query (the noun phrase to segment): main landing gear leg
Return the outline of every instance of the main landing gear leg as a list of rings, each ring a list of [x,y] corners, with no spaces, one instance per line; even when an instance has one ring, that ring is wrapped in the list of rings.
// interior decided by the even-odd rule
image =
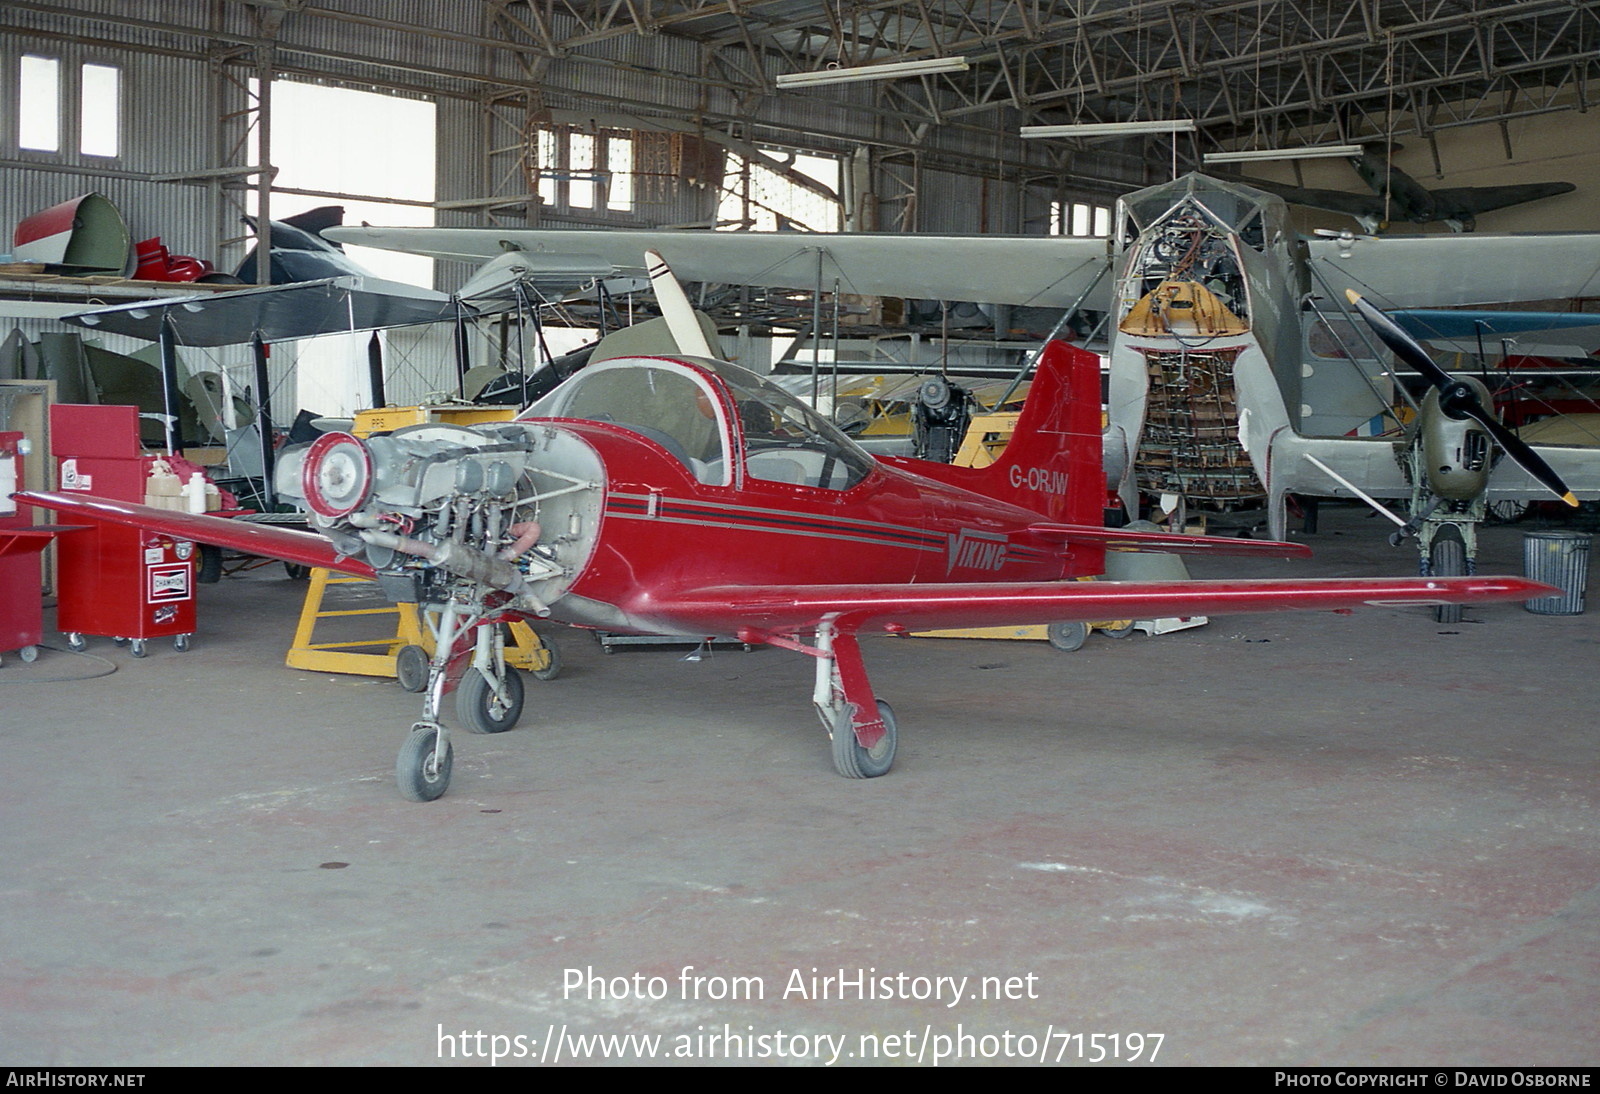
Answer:
[[[837,772],[847,778],[874,778],[887,773],[893,765],[897,743],[896,723],[889,704],[873,696],[855,633],[841,632],[830,619],[818,629],[814,702],[818,715],[832,742],[832,755]]]

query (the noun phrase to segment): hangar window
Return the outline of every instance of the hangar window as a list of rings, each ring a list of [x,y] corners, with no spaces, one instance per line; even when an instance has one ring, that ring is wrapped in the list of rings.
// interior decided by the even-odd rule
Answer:
[[[18,111],[18,147],[24,150],[57,153],[73,146],[74,136],[67,122],[73,115],[71,87],[63,84],[69,70],[59,58],[25,53],[20,59],[16,100]],[[79,67],[76,101],[76,143],[78,151],[86,156],[115,157],[120,153],[120,69],[111,65],[85,63]]]
[[[25,54],[20,62],[18,99],[19,115],[19,146],[23,149],[56,153],[61,147],[61,62],[55,58]]]
[[[587,131],[568,126],[558,126],[539,130],[537,135],[536,160],[537,191],[545,207],[557,211],[567,210],[627,213],[634,209],[634,143],[628,131],[607,130]]]
[[[278,169],[270,209],[275,220],[330,204],[343,206],[345,223],[427,227],[434,224],[436,104],[425,99],[291,80],[274,80],[271,88],[274,120],[269,161]],[[432,258],[347,246],[352,257],[382,278],[430,286],[433,280]],[[256,195],[252,189],[248,202],[254,214]],[[405,133],[405,140],[394,140],[396,133]]]
[[[79,136],[80,150],[86,156],[114,157],[119,154],[120,136],[120,68],[99,64],[83,64],[81,71],[80,120]]]
[[[840,187],[840,162],[834,157],[808,154],[791,150],[771,150],[772,164],[727,153],[717,218],[720,226],[761,231],[797,230],[808,231],[838,231],[841,225],[841,204],[836,195]],[[803,180],[811,180],[836,196],[829,197]]]
[[[1095,205],[1085,202],[1067,202],[1051,200],[1050,234],[1078,236],[1106,236],[1110,234],[1111,209],[1107,206]]]

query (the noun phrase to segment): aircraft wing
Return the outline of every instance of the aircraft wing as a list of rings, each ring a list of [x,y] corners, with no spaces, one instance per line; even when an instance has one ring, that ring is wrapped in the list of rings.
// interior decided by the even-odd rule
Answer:
[[[1600,296],[1600,233],[1464,234],[1445,235],[1324,237],[1307,240],[1313,274],[1338,299],[1350,288],[1390,309],[1432,307]]]
[[[1073,305],[1092,284],[1096,290],[1084,306],[1105,311],[1110,302],[1109,240],[1053,236],[954,236],[883,234],[764,233],[655,230],[586,230],[486,228],[339,227],[323,233],[337,242],[415,253],[448,260],[484,261],[512,251],[523,251],[530,268],[538,268],[540,257],[562,267],[604,263],[619,271],[643,268],[645,249],[659,251],[680,278],[695,281],[804,289],[817,286],[849,293],[1064,308]]]
[[[1544,198],[1572,192],[1576,189],[1575,185],[1567,182],[1538,183],[1437,189],[1430,192],[1439,208],[1474,215]]]
[[[1231,581],[1000,583],[763,587],[721,586],[650,598],[648,612],[686,631],[702,626],[705,634],[733,634],[750,641],[811,630],[830,616],[847,631],[900,633],[930,629],[1037,624],[1114,619],[1236,614],[1294,610],[1340,610],[1368,606],[1399,607],[1543,598],[1560,594],[1556,589],[1518,577],[1425,578],[1418,577]]]
[[[1253,177],[1239,180],[1250,186],[1276,195],[1291,203],[1360,218],[1384,219],[1386,215],[1384,198],[1375,194],[1300,187]]]
[[[20,491],[14,495],[19,504],[30,504],[79,518],[143,528],[180,538],[314,567],[322,567],[366,578],[375,577],[373,569],[364,561],[339,554],[330,540],[319,534],[225,518],[160,509],[139,504],[88,495]]]

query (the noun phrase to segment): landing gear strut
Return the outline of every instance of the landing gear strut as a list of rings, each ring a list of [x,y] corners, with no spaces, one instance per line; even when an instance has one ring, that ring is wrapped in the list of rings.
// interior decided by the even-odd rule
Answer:
[[[396,784],[402,796],[417,802],[437,800],[448,788],[453,762],[453,751],[446,728],[438,721],[439,709],[448,690],[457,690],[457,713],[471,731],[496,734],[514,728],[522,712],[524,690],[521,675],[504,664],[504,636],[496,621],[477,617],[464,619],[461,607],[452,601],[442,610],[434,638],[434,654],[428,664],[422,718],[415,723],[396,760]],[[474,632],[470,648],[462,640],[469,630]],[[452,669],[460,672],[459,683],[452,688]]]
[[[832,742],[832,756],[837,772],[847,778],[874,778],[886,774],[893,766],[897,745],[897,726],[889,704],[873,696],[855,634],[840,631],[830,618],[818,629],[816,650],[810,652],[817,658],[814,697],[815,709]]]

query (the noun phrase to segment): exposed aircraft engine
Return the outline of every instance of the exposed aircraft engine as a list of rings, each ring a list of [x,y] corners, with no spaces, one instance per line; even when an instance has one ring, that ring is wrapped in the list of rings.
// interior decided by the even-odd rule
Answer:
[[[599,459],[586,444],[568,432],[545,425],[507,423],[473,427],[431,424],[411,426],[362,440],[345,433],[331,433],[281,453],[275,475],[278,492],[307,510],[313,524],[346,555],[363,557],[375,568],[387,595],[398,601],[437,602],[454,598],[480,608],[492,593],[509,594],[505,609],[544,616],[588,560],[598,522],[604,474]]]

